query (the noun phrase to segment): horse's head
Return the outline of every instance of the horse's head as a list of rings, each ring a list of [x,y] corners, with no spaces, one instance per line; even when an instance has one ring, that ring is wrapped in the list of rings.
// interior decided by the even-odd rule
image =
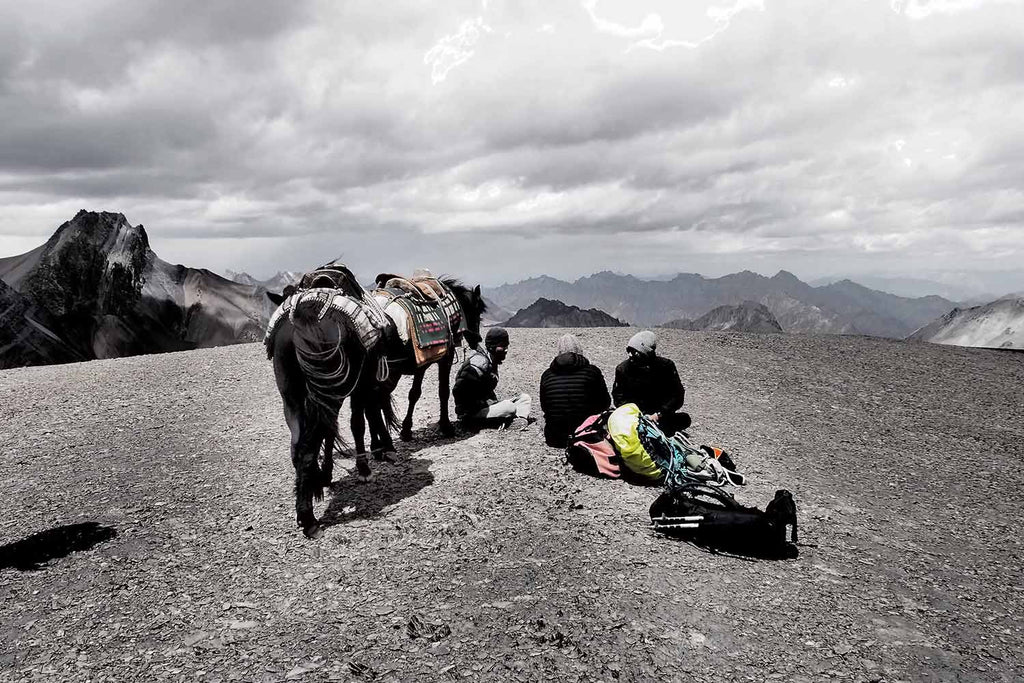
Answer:
[[[480,334],[481,318],[487,307],[482,295],[480,286],[469,288],[457,280],[444,278],[443,283],[449,288],[459,301],[465,316],[466,330],[464,337],[471,347],[476,347],[482,339]]]
[[[284,288],[282,293],[280,294],[268,291],[266,295],[271,302],[276,306],[280,306],[288,297],[295,293],[296,289],[294,285],[289,284]]]

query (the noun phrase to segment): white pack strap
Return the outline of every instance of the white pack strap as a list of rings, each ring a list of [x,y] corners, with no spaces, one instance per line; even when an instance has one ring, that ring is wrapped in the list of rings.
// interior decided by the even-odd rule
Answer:
[[[321,320],[332,310],[343,314],[352,321],[363,347],[368,351],[376,345],[383,335],[388,325],[388,318],[377,302],[365,290],[359,300],[331,288],[314,288],[295,293],[283,302],[272,315],[265,338],[265,343],[271,338],[286,315],[293,322],[295,309],[301,304],[317,301],[321,307],[317,318]]]

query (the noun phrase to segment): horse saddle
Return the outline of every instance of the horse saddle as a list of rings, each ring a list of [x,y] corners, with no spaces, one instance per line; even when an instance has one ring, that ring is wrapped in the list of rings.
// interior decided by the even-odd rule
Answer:
[[[331,289],[350,290],[354,284],[358,287],[358,283],[354,283],[347,269],[326,265],[304,274],[297,285],[297,290],[304,290],[320,288]]]
[[[431,274],[428,269],[417,269],[411,278],[385,273],[379,274],[376,279],[377,286],[388,290],[397,290],[416,299],[435,304],[440,302],[447,297],[448,293],[438,279]]]

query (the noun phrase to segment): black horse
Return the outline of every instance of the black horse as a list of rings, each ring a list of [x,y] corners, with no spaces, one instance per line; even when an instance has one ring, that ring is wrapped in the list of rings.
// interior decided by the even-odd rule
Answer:
[[[381,389],[390,395],[402,375],[412,375],[413,381],[408,396],[408,408],[401,425],[400,438],[404,441],[411,441],[414,408],[422,393],[422,383],[427,369],[434,364],[438,365],[440,418],[439,431],[447,437],[455,433],[449,415],[450,377],[456,351],[464,338],[471,347],[475,347],[481,340],[480,331],[481,318],[487,307],[481,294],[479,285],[471,288],[454,278],[441,276],[438,280],[457,300],[464,316],[465,330],[460,334],[457,330],[449,329],[447,335],[447,346],[441,358],[418,367],[411,341],[406,342],[389,351],[388,360],[392,370],[388,380],[382,383]],[[407,325],[406,312],[399,304],[391,304],[386,298],[378,298],[396,327]],[[390,274],[379,274],[376,279],[376,283],[380,288],[389,280],[397,276]],[[359,439],[354,421],[353,429],[358,445]],[[378,403],[382,402],[382,397],[378,397]]]
[[[329,286],[315,280],[311,288],[300,288],[297,298],[268,295],[279,307],[273,318],[265,340],[268,356],[273,362],[276,381],[283,403],[285,419],[291,433],[291,456],[296,475],[295,489],[297,521],[307,537],[317,538],[322,532],[313,511],[313,501],[323,499],[323,488],[331,484],[333,471],[333,451],[344,447],[339,435],[338,415],[345,399],[351,396],[353,420],[365,414],[370,425],[372,442],[390,443],[390,430],[396,428],[397,422],[389,394],[381,390],[380,381],[385,374],[387,335],[373,324],[366,293],[349,270],[343,266],[331,264]],[[355,459],[359,478],[367,480],[371,475],[364,449],[360,448]],[[322,466],[317,460],[323,451]]]

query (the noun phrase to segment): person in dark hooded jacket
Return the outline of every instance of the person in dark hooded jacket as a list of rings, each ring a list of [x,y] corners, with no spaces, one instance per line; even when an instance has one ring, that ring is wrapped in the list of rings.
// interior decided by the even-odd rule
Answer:
[[[634,335],[629,341],[627,347],[628,358],[617,366],[613,388],[613,398],[616,406],[633,403],[666,434],[670,436],[678,431],[687,429],[691,423],[690,415],[680,410],[685,400],[685,390],[673,360],[656,355],[657,337],[652,331],[645,330]]]
[[[590,363],[583,354],[579,342],[573,334],[567,334],[559,339],[556,356],[547,370],[543,373],[540,384],[540,401],[545,420],[544,434],[547,445],[554,447],[565,447],[569,436],[587,417],[602,412],[610,406],[610,398],[606,383],[600,369]]]

